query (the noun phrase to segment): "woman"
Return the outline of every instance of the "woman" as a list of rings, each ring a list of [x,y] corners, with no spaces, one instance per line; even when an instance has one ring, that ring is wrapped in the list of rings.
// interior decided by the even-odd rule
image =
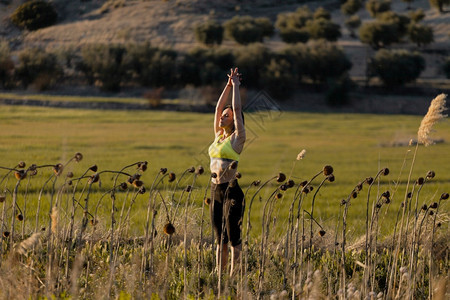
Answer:
[[[241,250],[241,234],[240,223],[242,216],[242,208],[244,195],[236,180],[237,165],[246,139],[243,116],[239,91],[240,79],[240,75],[236,67],[228,76],[228,82],[218,100],[215,112],[214,127],[215,139],[209,148],[210,164],[211,172],[217,175],[212,181],[211,186],[211,203],[210,208],[211,220],[217,239],[216,262],[219,270],[223,270],[226,265],[228,258],[228,242],[231,242],[231,266],[230,273],[232,275]],[[231,90],[232,98],[231,105],[227,105],[227,101]]]

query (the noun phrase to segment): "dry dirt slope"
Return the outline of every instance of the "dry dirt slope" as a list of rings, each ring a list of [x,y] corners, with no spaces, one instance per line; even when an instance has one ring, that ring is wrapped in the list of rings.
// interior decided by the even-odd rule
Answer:
[[[2,22],[0,29],[0,37],[8,38],[17,50],[23,47],[36,46],[51,48],[79,45],[96,42],[139,42],[148,41],[155,46],[168,47],[178,50],[187,50],[197,45],[193,35],[192,26],[209,18],[224,21],[236,15],[266,16],[275,21],[278,13],[296,10],[299,4],[283,4],[291,1],[259,0],[247,1],[187,0],[170,0],[166,1],[156,0],[145,1],[141,0],[108,0],[74,1],[54,0],[62,20],[57,25],[34,32],[21,32],[8,23],[8,16],[23,0],[13,0],[9,7],[0,3],[0,15]],[[446,56],[436,52],[450,51],[450,13],[439,14],[436,9],[430,7],[428,0],[413,0],[412,9],[422,8],[426,14],[425,23],[433,27],[435,35],[435,43],[428,46],[424,55],[427,61],[427,68],[421,78],[433,78],[444,79],[439,67]],[[365,61],[374,52],[357,40],[351,38],[343,25],[344,19],[339,9],[339,0],[308,1],[307,5],[313,10],[322,5],[332,12],[333,20],[341,25],[343,35],[339,42],[353,62],[352,76],[364,76]],[[277,35],[268,40],[264,44],[273,49],[280,49],[285,45]],[[406,12],[407,4],[400,0],[393,0],[392,9],[400,13]],[[371,16],[363,8],[358,13],[362,20],[369,20]],[[233,41],[224,41],[224,47],[236,46]],[[395,45],[395,47],[415,49],[414,45]]]

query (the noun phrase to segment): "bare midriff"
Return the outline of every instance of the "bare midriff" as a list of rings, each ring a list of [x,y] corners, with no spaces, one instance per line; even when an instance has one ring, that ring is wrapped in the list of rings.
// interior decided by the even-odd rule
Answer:
[[[224,159],[220,158],[211,158],[210,167],[211,172],[216,174],[217,176],[216,178],[212,178],[212,182],[216,184],[225,183],[225,182],[229,182],[234,179],[237,171],[237,167],[233,169],[231,166],[233,160]]]

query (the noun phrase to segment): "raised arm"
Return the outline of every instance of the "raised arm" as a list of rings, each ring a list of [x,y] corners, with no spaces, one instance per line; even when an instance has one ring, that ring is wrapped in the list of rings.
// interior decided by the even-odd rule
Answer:
[[[227,100],[229,96],[230,91],[232,87],[232,85],[231,78],[229,78],[227,83],[225,87],[218,100],[215,111],[214,126],[214,133],[216,137],[221,131],[219,124],[220,118],[223,110],[226,105]]]
[[[231,73],[230,77],[233,88],[232,99],[232,103],[234,118],[235,132],[235,136],[232,142],[233,148],[239,153],[242,151],[246,136],[243,117],[239,86],[240,86],[240,75],[238,72],[238,68],[234,68],[236,69]]]

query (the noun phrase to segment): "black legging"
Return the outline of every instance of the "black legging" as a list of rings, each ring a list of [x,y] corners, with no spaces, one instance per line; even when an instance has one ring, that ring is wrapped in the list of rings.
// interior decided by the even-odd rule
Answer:
[[[223,243],[226,244],[230,240],[233,247],[237,246],[241,244],[241,230],[240,225],[242,217],[242,207],[244,198],[244,194],[236,180],[234,183],[233,187],[229,187],[229,183],[215,184],[211,182],[211,201],[210,210],[212,225],[215,232],[217,242],[220,243],[220,239],[222,235],[223,221],[225,226],[225,231],[223,234]],[[225,216],[223,215],[223,211],[225,211]]]

